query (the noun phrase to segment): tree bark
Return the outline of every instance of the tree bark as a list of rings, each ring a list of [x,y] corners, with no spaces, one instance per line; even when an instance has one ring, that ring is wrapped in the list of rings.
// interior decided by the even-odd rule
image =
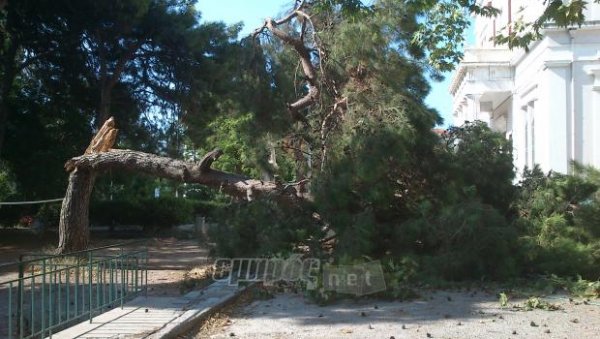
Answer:
[[[60,216],[59,233],[59,245],[57,251],[59,253],[66,253],[86,249],[89,242],[89,202],[95,179],[95,175],[88,170],[76,169],[70,173],[66,194],[64,198]]]
[[[95,179],[95,173],[86,168],[71,168],[70,172],[68,185],[62,205],[59,226],[59,244],[57,250],[58,253],[65,253],[86,249],[89,242],[89,203]],[[110,118],[104,124],[93,138],[84,154],[89,154],[108,151],[114,144],[118,130],[114,128],[114,119]]]
[[[133,59],[137,50],[142,46],[143,41],[138,41],[138,42],[131,44],[127,49],[123,55],[117,62],[111,74],[108,74],[108,66],[106,62],[106,53],[103,47],[99,47],[99,54],[102,61],[101,60],[100,78],[101,76],[100,85],[100,100],[96,120],[96,126],[101,126],[110,117],[112,101],[112,90],[119,81],[127,63]],[[101,35],[98,34],[99,40],[102,41]]]

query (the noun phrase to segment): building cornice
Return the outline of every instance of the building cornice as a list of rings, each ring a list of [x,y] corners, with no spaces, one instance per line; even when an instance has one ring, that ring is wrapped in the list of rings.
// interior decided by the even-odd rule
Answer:
[[[554,68],[567,67],[571,65],[572,61],[573,60],[547,60],[545,61],[544,62],[544,66],[547,68]]]
[[[586,72],[588,75],[592,75],[594,78],[593,84],[592,85],[592,89],[595,91],[600,91],[600,67],[596,67],[598,68],[591,68],[586,70]]]

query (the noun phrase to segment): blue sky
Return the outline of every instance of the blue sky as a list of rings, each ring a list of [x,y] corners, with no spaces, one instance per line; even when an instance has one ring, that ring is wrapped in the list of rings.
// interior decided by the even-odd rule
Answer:
[[[197,9],[201,12],[203,21],[222,21],[228,24],[233,24],[239,22],[244,22],[244,28],[242,31],[242,35],[250,34],[253,30],[261,25],[266,17],[270,16],[275,17],[283,11],[290,8],[294,1],[292,0],[198,0]],[[431,82],[432,88],[431,92],[426,99],[426,103],[430,106],[437,109],[444,119],[446,127],[451,123],[452,96],[448,93],[448,89],[451,78],[449,73],[443,82]]]

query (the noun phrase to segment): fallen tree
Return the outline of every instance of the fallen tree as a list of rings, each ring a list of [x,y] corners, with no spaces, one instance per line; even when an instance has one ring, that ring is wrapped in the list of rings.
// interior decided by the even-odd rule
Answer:
[[[216,149],[208,153],[198,162],[189,162],[180,160],[132,150],[120,149],[113,149],[118,131],[115,127],[114,118],[109,118],[93,139],[83,155],[68,160],[65,165],[65,169],[70,173],[67,190],[62,204],[59,228],[59,238],[58,253],[65,253],[85,249],[89,242],[89,202],[95,179],[99,175],[109,170],[119,170],[145,174],[187,183],[196,183],[220,190],[232,196],[249,200],[260,197],[269,196],[286,203],[296,203],[308,198],[301,188],[304,182],[291,183],[285,184],[278,182],[264,181],[250,178],[242,175],[224,172],[212,169],[212,165],[222,154],[222,150]]]

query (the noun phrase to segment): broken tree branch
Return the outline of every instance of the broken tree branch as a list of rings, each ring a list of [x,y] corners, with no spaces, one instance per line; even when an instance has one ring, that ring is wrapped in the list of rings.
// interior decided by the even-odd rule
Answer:
[[[295,9],[283,18],[278,20],[267,18],[262,26],[253,32],[252,36],[255,37],[266,29],[272,34],[286,44],[292,47],[299,55],[300,61],[306,80],[308,88],[308,93],[301,98],[292,103],[287,103],[288,110],[293,119],[303,122],[308,125],[308,120],[299,112],[315,103],[319,99],[320,93],[317,82],[317,74],[314,66],[311,61],[310,50],[304,43],[304,24],[299,38],[292,36],[278,27],[300,16],[303,20],[311,18],[301,11],[305,4],[305,0],[299,2]]]
[[[214,170],[208,166],[217,158],[217,154],[222,153],[219,149],[208,153],[199,164],[132,150],[113,150],[109,152],[101,153],[87,154],[70,159],[65,165],[66,171],[79,170],[85,170],[96,173],[100,173],[110,170],[120,170],[145,174],[187,183],[196,183],[217,189],[221,189],[224,193],[241,198],[246,198],[250,190],[254,198],[261,196],[272,196],[290,202],[296,202],[305,198],[289,190],[289,186],[283,189],[274,182],[258,180],[241,175]]]
[[[111,149],[114,145],[118,131],[115,127],[115,120],[111,117],[103,125],[93,139],[83,155],[68,160],[65,165],[65,169],[70,172],[68,185],[61,211],[59,230],[59,245],[57,251],[63,253],[85,249],[89,241],[89,202],[95,179],[97,175],[110,170],[120,170],[151,175],[157,177],[169,179],[181,182],[196,183],[219,190],[234,197],[251,200],[260,197],[270,197],[284,203],[296,204],[311,199],[304,188],[305,181],[283,185],[281,183],[254,179],[241,175],[214,170],[210,167],[223,153],[220,149],[216,149],[206,154],[199,163],[180,160],[137,151],[129,150]]]
[[[220,149],[217,148],[212,151],[206,154],[201,160],[199,164],[199,167],[200,171],[204,173],[208,171],[212,165],[212,163],[218,159],[223,153]]]

